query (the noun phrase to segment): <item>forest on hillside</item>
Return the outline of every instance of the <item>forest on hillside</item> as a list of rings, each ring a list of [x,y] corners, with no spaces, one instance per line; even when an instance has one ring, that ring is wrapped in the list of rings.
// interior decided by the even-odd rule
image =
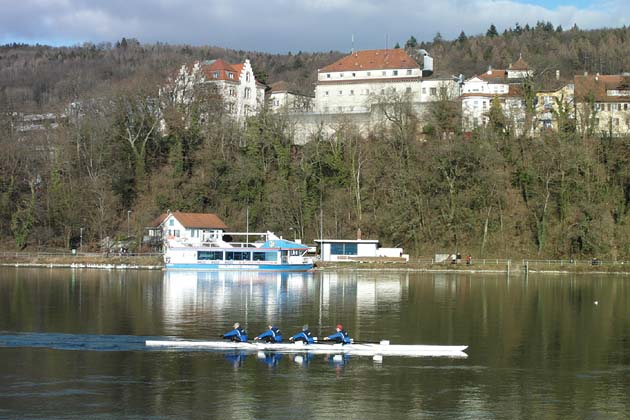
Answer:
[[[332,136],[321,133],[304,146],[293,145],[292,126],[286,116],[265,110],[242,125],[230,119],[219,95],[211,89],[198,93],[191,105],[165,104],[162,112],[170,130],[159,131],[154,99],[165,78],[184,62],[221,57],[233,62],[249,57],[259,75],[267,81],[286,80],[305,92],[314,81],[316,70],[343,56],[337,52],[273,55],[206,47],[143,45],[133,40],[122,40],[113,45],[89,45],[58,48],[39,46],[9,45],[0,47],[0,139],[0,218],[0,236],[4,248],[68,247],[82,230],[85,245],[95,249],[104,237],[126,238],[128,215],[132,237],[141,239],[144,227],[165,209],[219,214],[234,231],[244,229],[247,208],[250,216],[250,230],[267,229],[288,237],[294,232],[311,244],[322,228],[326,237],[349,238],[360,228],[364,237],[379,238],[384,246],[401,246],[413,256],[459,251],[479,256],[518,256],[630,258],[630,139],[612,138],[603,133],[578,132],[568,123],[563,131],[536,138],[515,134],[495,108],[489,126],[465,138],[459,131],[459,105],[445,100],[434,103],[428,116],[421,118],[402,99],[386,102],[388,122],[364,135],[352,123],[340,124]],[[425,48],[435,57],[438,72],[483,72],[489,63],[505,67],[521,52],[534,68],[559,68],[564,76],[586,70],[616,73],[627,68],[630,29],[564,30],[545,24],[535,27],[470,37],[408,45]],[[81,117],[66,119],[59,128],[27,132],[16,131],[13,112],[53,112],[65,109],[71,101],[82,102]]]

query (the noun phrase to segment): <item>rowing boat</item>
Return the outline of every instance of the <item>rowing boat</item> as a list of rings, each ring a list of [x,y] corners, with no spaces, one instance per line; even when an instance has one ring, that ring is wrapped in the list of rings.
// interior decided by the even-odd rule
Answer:
[[[223,341],[163,340],[146,340],[146,346],[155,348],[176,349],[236,350],[253,352],[264,351],[271,351],[284,353],[305,352],[330,354],[335,353],[341,353],[360,356],[396,356],[419,357],[438,357],[467,358],[465,351],[469,346],[413,345],[391,345],[387,340],[371,343],[354,342],[350,344],[326,344],[322,343],[306,344],[302,342],[288,343],[237,342]]]

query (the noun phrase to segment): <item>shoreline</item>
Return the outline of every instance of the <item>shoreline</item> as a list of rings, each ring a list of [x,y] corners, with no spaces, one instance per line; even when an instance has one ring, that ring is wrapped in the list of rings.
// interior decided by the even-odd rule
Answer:
[[[618,270],[619,267],[609,266],[610,270],[602,269],[604,266],[563,266],[556,269],[544,268],[525,267],[518,265],[510,267],[501,267],[484,265],[454,266],[439,264],[388,264],[344,263],[343,265],[326,263],[321,263],[310,271],[314,272],[375,271],[382,272],[435,273],[474,274],[506,274],[510,275],[545,274],[605,274],[630,275],[630,265],[628,271]],[[109,262],[97,261],[84,262],[70,261],[24,261],[0,261],[0,267],[29,268],[45,268],[113,270],[140,270],[165,271],[166,269],[161,262],[151,261],[136,262],[124,261],[117,257],[114,261]]]

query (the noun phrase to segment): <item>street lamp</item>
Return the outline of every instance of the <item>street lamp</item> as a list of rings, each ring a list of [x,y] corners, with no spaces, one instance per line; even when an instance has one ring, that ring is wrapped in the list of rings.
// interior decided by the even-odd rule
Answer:
[[[127,238],[131,237],[130,236],[130,216],[131,210],[128,210],[127,213],[127,220],[128,234]]]

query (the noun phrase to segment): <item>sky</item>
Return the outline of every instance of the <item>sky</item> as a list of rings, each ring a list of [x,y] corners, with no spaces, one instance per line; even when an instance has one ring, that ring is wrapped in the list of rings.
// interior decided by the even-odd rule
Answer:
[[[468,35],[484,33],[492,23],[501,32],[517,23],[534,25],[538,20],[549,21],[566,29],[576,24],[583,29],[624,26],[630,23],[630,0],[392,0],[40,0],[0,0],[0,44],[19,42],[32,44],[63,45],[109,42],[114,43],[124,37],[137,39],[143,43],[161,42],[171,44],[209,45],[237,49],[275,53],[328,51],[334,50],[390,48],[398,42],[402,45],[412,34],[419,41],[431,41],[439,31],[444,39],[455,39],[462,30]]]

